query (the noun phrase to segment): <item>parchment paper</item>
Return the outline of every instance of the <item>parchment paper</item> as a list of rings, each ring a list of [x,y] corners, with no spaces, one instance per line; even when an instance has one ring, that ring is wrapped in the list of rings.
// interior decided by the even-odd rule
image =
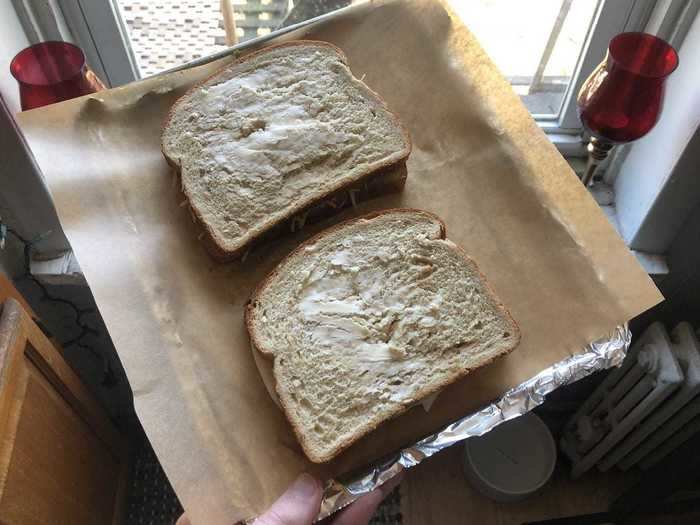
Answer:
[[[663,299],[594,202],[471,35],[437,0],[417,0],[363,5],[285,37],[305,37],[330,41],[345,50],[354,73],[381,94],[409,128],[414,146],[408,165],[408,181],[403,194],[366,202],[325,224],[370,210],[395,206],[419,207],[434,212],[446,221],[449,239],[464,247],[478,263],[522,329],[522,343],[509,357],[475,373],[444,391],[428,414],[420,407],[386,424],[328,465],[317,467],[306,461],[284,418],[267,393],[253,362],[243,324],[242,309],[252,288],[285,253],[324,225],[313,226],[253,253],[243,264],[213,264],[197,241],[198,231],[185,208],[179,206],[178,186],[159,150],[160,126],[170,105],[185,89],[213,72],[222,61],[22,114],[18,120],[47,179],[63,225],[94,294],[132,386],[137,413],[168,476],[194,523],[224,524],[259,513],[275,499],[302,469],[324,476],[343,474],[418,438],[478,408],[658,302]]]

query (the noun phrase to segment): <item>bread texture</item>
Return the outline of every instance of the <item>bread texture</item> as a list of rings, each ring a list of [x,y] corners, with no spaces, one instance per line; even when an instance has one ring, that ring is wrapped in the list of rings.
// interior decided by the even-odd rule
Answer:
[[[475,264],[459,247],[445,238],[445,226],[439,218],[422,210],[392,209],[364,216],[330,228],[300,245],[267,276],[253,293],[244,316],[253,348],[273,360],[273,373],[280,402],[308,458],[315,462],[326,462],[381,423],[411,407],[414,403],[516,348],[520,338],[518,326],[496,296]]]
[[[330,213],[340,209],[332,203],[342,194],[381,187],[390,191],[402,188],[405,180],[405,163],[411,148],[407,132],[377,94],[353,76],[341,51],[326,42],[296,41],[263,49],[231,64],[188,92],[174,104],[162,131],[162,151],[167,160],[180,174],[183,191],[194,214],[205,230],[205,243],[212,255],[219,260],[230,260],[244,253],[254,242],[292,219],[303,221],[310,210],[315,217],[323,206]],[[391,179],[388,183],[381,183],[384,177]]]

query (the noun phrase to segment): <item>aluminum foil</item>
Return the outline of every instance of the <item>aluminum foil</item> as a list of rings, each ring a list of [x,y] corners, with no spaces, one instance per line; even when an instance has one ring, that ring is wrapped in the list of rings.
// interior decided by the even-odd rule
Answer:
[[[348,505],[361,496],[373,490],[403,470],[413,467],[434,454],[470,437],[482,435],[500,424],[530,411],[544,402],[545,396],[561,386],[572,383],[597,371],[620,365],[626,354],[631,342],[631,333],[628,326],[618,326],[609,337],[600,339],[586,346],[584,352],[572,356],[549,367],[527,381],[508,391],[496,402],[447,426],[440,431],[421,440],[346,480],[330,480],[326,483],[319,518],[323,518]]]

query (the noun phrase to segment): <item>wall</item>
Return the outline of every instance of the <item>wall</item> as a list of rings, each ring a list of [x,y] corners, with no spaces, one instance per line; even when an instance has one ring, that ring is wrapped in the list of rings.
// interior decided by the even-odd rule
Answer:
[[[5,248],[0,251],[0,272],[10,279],[22,274],[23,270],[23,247],[12,238],[6,240]]]
[[[700,204],[693,211],[670,246],[667,257],[670,269],[670,273],[660,279],[657,283],[659,289],[665,297],[665,301],[638,317],[631,325],[634,333],[640,333],[650,322],[658,320],[665,324],[669,329],[674,327],[679,321],[690,321],[696,328],[700,328]]]
[[[128,418],[132,410],[131,394],[122,368],[106,329],[96,308],[90,289],[84,286],[45,286],[41,288],[31,279],[25,276],[23,245],[10,235],[6,240],[5,249],[0,250],[0,272],[14,279],[15,285],[42,320],[43,326],[63,347],[62,354],[113,418]],[[17,128],[12,116],[21,110],[17,84],[9,72],[9,63],[17,52],[29,45],[10,0],[0,0],[0,119],[0,215],[5,223],[27,239],[33,239],[49,230],[53,232],[48,238],[35,245],[43,254],[69,249],[68,243],[60,228],[54,207],[39,171]],[[77,322],[74,307],[69,307],[68,301],[85,312],[79,321],[88,328],[83,335]],[[50,297],[61,298],[54,301]]]
[[[617,213],[622,235],[630,246],[636,249],[652,253],[665,253],[682,225],[700,198],[700,180],[695,172],[700,159],[700,137],[697,132],[700,119],[700,16],[696,16],[679,51],[679,68],[669,77],[663,111],[657,125],[648,135],[632,145],[626,158],[621,167],[615,183]]]
[[[8,106],[13,113],[20,111],[19,94],[16,82],[9,72],[9,64],[13,57],[21,50],[29,45],[28,40],[21,26],[18,18],[10,0],[0,0],[0,93]]]
[[[28,45],[28,41],[24,33],[11,3],[7,0],[2,0],[0,4],[0,93],[11,112],[16,112],[20,110],[19,95],[16,82],[9,72],[9,63],[16,53]],[[0,251],[0,271],[9,276],[14,276],[22,271],[22,249],[14,239],[8,239],[4,250]],[[6,180],[6,176],[0,172],[0,181]]]
[[[5,223],[29,240],[49,231],[54,232],[34,247],[45,254],[66,250],[69,246],[58,223],[55,211],[44,182],[35,165],[31,154],[26,147],[13,119],[13,115],[20,111],[18,87],[16,82],[9,72],[9,65],[15,54],[30,45],[10,0],[0,0],[0,94],[2,98],[0,105],[0,209],[0,216]],[[0,268],[6,275],[14,277],[24,269],[22,252],[13,238],[9,238],[5,250],[0,251]]]

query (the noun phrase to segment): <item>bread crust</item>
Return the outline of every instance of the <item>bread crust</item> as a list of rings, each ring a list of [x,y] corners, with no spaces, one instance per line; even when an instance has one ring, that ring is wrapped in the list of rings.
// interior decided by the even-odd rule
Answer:
[[[244,309],[244,318],[252,349],[268,359],[274,359],[274,351],[263,346],[253,325],[254,308],[258,297],[263,291],[280,272],[286,261],[300,255],[306,247],[320,240],[327,235],[362,220],[368,220],[384,215],[399,213],[421,214],[426,216],[440,226],[439,239],[446,240],[446,226],[443,220],[434,214],[423,210],[407,208],[394,208],[377,211],[344,221],[321,232],[302,243],[279,262],[275,268],[257,285]],[[521,337],[520,329],[508,310],[498,298],[489,282],[481,271],[476,262],[460,247],[453,243],[452,248],[474,268],[494,304],[511,326],[512,332],[511,345],[500,353],[481,360],[472,367],[458,371],[441,382],[433,384],[416,393],[416,401],[441,390],[477,369],[487,365],[513,351],[519,344]],[[279,384],[275,382],[279,403],[306,455],[313,463],[324,463],[331,460],[362,437],[376,429],[380,424],[409,410],[412,406],[398,406],[386,416],[384,420],[370,423],[358,429],[337,448],[326,454],[318,454],[307,440],[300,425],[295,419],[281,394]]]
[[[223,263],[238,259],[264,239],[270,239],[269,231],[289,222],[295,217],[308,211],[318,205],[356,186],[397,170],[405,170],[405,163],[412,150],[412,144],[407,130],[395,113],[390,110],[382,98],[368,86],[364,85],[373,100],[385,109],[403,136],[406,146],[398,160],[382,162],[373,169],[365,172],[352,181],[327,191],[308,203],[301,203],[291,208],[284,216],[274,223],[269,224],[263,231],[234,250],[228,250],[218,242],[212,229],[195,207],[191,205],[191,197],[182,182],[181,166],[166,154],[162,138],[171,121],[178,106],[203,85],[223,75],[230,69],[238,66],[276,49],[301,46],[314,46],[323,47],[333,50],[347,67],[347,58],[341,49],[327,42],[311,40],[296,40],[266,47],[237,59],[221,68],[210,76],[196,84],[181,96],[171,107],[161,128],[161,151],[167,163],[172,167],[181,183],[181,187],[197,223],[204,233],[202,240],[206,250],[214,260]],[[393,186],[390,191],[401,191],[406,177],[404,176],[402,184]]]

